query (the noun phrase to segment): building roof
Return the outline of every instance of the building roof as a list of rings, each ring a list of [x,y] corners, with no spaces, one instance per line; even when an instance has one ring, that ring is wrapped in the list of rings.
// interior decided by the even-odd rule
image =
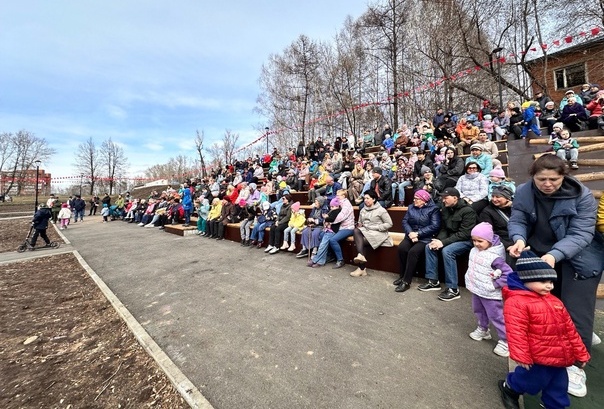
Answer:
[[[563,43],[552,52],[548,51],[547,58],[550,59],[554,57],[559,57],[569,53],[573,53],[594,47],[595,46],[600,44],[604,44],[604,36],[599,36],[587,40],[577,44],[569,43],[570,44]],[[531,65],[539,63],[544,60],[546,56],[541,56],[536,58],[526,60],[526,64]]]

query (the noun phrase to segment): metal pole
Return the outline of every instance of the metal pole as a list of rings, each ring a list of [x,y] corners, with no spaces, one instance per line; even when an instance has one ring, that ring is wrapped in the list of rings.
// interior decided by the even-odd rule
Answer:
[[[266,152],[268,155],[269,151],[269,127],[265,127],[266,135]]]
[[[39,174],[39,168],[41,161],[37,160],[34,162],[36,165],[36,176],[35,195],[35,205],[34,212],[36,212],[38,208],[38,194]]]
[[[500,56],[498,53],[497,58],[498,80],[499,94],[499,109],[502,110],[503,108],[503,101],[502,90],[501,71],[501,67]]]
[[[81,174],[80,177],[79,195],[81,198],[82,192],[82,184],[83,174]]]

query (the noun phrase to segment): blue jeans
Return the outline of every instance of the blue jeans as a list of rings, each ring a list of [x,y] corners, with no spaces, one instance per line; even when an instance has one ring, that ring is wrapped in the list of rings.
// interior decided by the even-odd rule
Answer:
[[[337,261],[343,261],[343,256],[341,248],[339,242],[344,239],[353,235],[354,229],[341,229],[329,239],[329,244],[335,254]]]
[[[190,210],[184,210],[184,224],[188,225],[190,224],[190,220],[192,211]]]
[[[266,224],[267,223],[258,223],[253,227],[250,238],[253,240],[256,240],[260,242],[263,242]]]
[[[80,210],[75,210],[74,215],[74,222],[78,220],[83,221],[83,219],[85,211],[84,209]]]
[[[399,203],[400,204],[404,203],[405,194],[405,187],[410,186],[411,182],[407,180],[406,181],[398,182],[392,182],[392,196],[393,202],[396,198],[396,192],[398,189]]]
[[[445,271],[445,283],[447,288],[456,289],[458,288],[458,284],[457,257],[468,253],[473,246],[471,241],[462,241],[452,243],[444,247],[440,250],[432,250],[427,246],[425,247],[426,267],[426,271],[425,278],[432,280],[438,280],[439,275],[438,268],[438,252],[441,251],[443,259]]]
[[[312,259],[313,262],[320,265],[324,265],[326,263],[329,246],[329,242],[331,238],[336,234],[331,231],[329,232],[322,232],[322,237],[321,237],[319,246],[316,255]]]

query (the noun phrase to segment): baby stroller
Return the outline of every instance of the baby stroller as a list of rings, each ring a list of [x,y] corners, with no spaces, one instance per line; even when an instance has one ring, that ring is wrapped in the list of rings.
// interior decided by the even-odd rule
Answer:
[[[118,207],[117,205],[111,205],[109,208],[109,215],[112,221],[117,219],[121,218],[122,214],[122,213]]]
[[[31,239],[33,235],[34,231],[34,227],[32,226],[31,226],[25,239],[23,243],[17,248],[17,252],[21,253],[27,250],[28,249],[33,249],[31,250],[42,248],[56,248],[60,247],[60,243],[55,241],[51,241],[50,244],[42,246],[38,246],[34,248],[31,244]]]

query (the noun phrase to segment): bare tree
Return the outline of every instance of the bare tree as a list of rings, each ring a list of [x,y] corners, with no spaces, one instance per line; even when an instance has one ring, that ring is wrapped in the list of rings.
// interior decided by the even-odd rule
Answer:
[[[0,153],[0,171],[7,182],[4,186],[2,194],[7,194],[16,185],[16,195],[19,195],[23,188],[24,184],[28,182],[27,177],[28,171],[34,167],[34,162],[38,160],[45,162],[55,153],[54,149],[48,147],[46,140],[37,137],[31,132],[24,130],[20,130],[16,134],[8,133],[4,133],[0,134],[0,140],[1,144]]]
[[[127,159],[122,148],[110,138],[103,142],[99,151],[101,160],[100,159],[101,166],[103,166],[106,172],[105,174],[108,185],[110,196],[113,192],[113,189],[116,185],[116,178],[124,176],[124,175],[128,165]]]
[[[79,145],[75,157],[75,167],[78,173],[85,176],[84,177],[89,181],[90,187],[89,195],[94,194],[94,191],[97,180],[99,178],[98,169],[100,165],[101,159],[99,152],[91,136],[87,141]]]
[[[204,133],[203,131],[199,132],[199,130],[196,130],[196,135],[195,142],[197,153],[198,153],[201,170],[201,174],[203,178],[207,177],[207,172],[204,157],[204,145],[203,147],[204,139]]]
[[[298,39],[285,49],[282,55],[271,55],[267,64],[263,66],[260,80],[263,91],[258,100],[259,106],[259,111],[269,118],[275,128],[290,130],[288,134],[297,136],[288,140],[283,140],[284,144],[290,144],[294,140],[306,141],[307,124],[316,92],[315,92],[319,63],[319,48],[318,44],[302,34]],[[284,135],[277,135],[274,139],[282,138]]]
[[[169,159],[167,163],[161,164],[157,164],[145,170],[144,174],[146,179],[165,179],[169,180],[169,183],[173,183],[197,176],[197,167],[194,159],[183,155],[179,155]]]
[[[223,136],[222,143],[222,147],[226,164],[231,164],[234,160],[234,153],[236,149],[239,138],[239,134],[234,133],[230,130],[226,129]]]
[[[207,149],[209,154],[212,159],[212,163],[211,163],[213,167],[221,167],[223,164],[224,154],[222,145],[216,142],[215,142]]]

